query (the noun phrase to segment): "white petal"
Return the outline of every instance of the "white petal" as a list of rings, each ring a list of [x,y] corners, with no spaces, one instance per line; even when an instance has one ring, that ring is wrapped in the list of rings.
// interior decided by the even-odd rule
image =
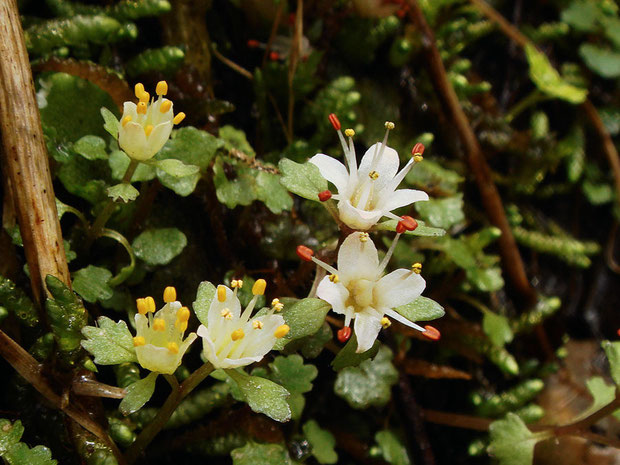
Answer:
[[[173,126],[172,122],[163,122],[154,127],[151,133],[147,138],[147,153],[149,153],[151,157],[155,155],[164,145],[168,140],[170,136]]]
[[[130,116],[133,121],[137,121],[137,105],[133,102],[129,101],[125,101],[123,107],[123,116],[122,114],[121,121],[126,116]]]
[[[357,314],[354,323],[354,330],[357,338],[358,346],[356,352],[361,353],[370,349],[374,343],[378,335],[381,328],[381,319],[384,314],[370,307],[368,307]]]
[[[419,201],[425,201],[429,200],[428,194],[424,191],[409,189],[400,189],[393,192],[389,192],[385,191],[381,193],[382,195],[381,201],[376,208],[386,211],[390,211],[413,203]]]
[[[180,364],[183,353],[179,352],[175,354],[165,347],[158,347],[151,344],[135,347],[138,361],[142,367],[151,371],[166,374],[173,374]]]
[[[232,290],[226,286],[222,286],[226,289],[226,298],[223,303],[219,301],[217,295],[217,289],[208,311],[207,321],[207,325],[212,335],[221,332],[222,325],[227,321],[230,321],[238,319],[241,313],[241,306],[238,298],[234,296],[234,294]],[[232,320],[226,320],[222,315],[222,310],[227,309],[232,313]]]
[[[419,297],[425,288],[425,281],[420,275],[405,269],[397,269],[380,279],[375,286],[375,300],[379,306],[383,307],[392,308],[407,304]]]
[[[393,148],[386,146],[374,169],[380,176],[374,181],[375,185],[375,192],[382,190],[394,177],[398,170],[400,162],[398,154]],[[376,150],[378,154],[381,149],[381,143],[376,143],[367,150],[361,161],[359,169],[359,176],[360,182],[366,179],[371,169],[372,161]]]
[[[383,215],[382,210],[377,210],[379,209],[369,211],[363,210],[353,207],[348,199],[343,199],[338,202],[339,216],[340,220],[352,229],[361,230],[367,230],[377,223]]]
[[[119,127],[119,145],[126,154],[133,159],[141,161],[150,158],[148,155],[146,145],[146,137],[143,126],[133,121],[131,121],[122,126]]]
[[[344,241],[338,253],[338,266],[339,278],[345,285],[353,279],[375,279],[380,273],[378,256],[376,248],[372,240],[368,239],[364,242],[360,241],[360,233],[356,232],[349,235]]]
[[[349,174],[345,166],[340,162],[334,158],[324,154],[317,154],[308,161],[318,167],[321,174],[324,178],[336,186],[339,193],[345,190],[349,178]]]
[[[203,340],[203,353],[205,358],[216,368],[223,368],[221,365],[221,360],[217,357],[215,348],[214,341],[211,340],[208,329],[204,325],[200,325],[197,331],[198,336],[200,336]]]
[[[138,313],[136,313],[134,319],[135,324],[136,328],[136,334],[137,336],[146,337],[146,336],[148,332],[148,320],[146,316]]]
[[[327,276],[322,279],[317,288],[316,294],[318,298],[324,300],[330,304],[334,312],[341,314],[346,314],[346,301],[349,296],[349,293],[345,286],[341,283],[332,283]]]

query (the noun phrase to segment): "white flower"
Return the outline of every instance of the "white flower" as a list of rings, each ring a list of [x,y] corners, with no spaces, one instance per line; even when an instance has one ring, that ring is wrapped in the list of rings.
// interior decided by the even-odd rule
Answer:
[[[332,274],[322,279],[318,286],[316,295],[330,304],[335,312],[345,316],[345,329],[354,320],[354,328],[358,345],[357,352],[361,353],[371,348],[381,328],[389,326],[390,322],[386,315],[408,326],[428,334],[430,338],[435,329],[423,328],[397,313],[393,308],[410,303],[420,296],[425,287],[425,280],[420,276],[421,266],[416,263],[411,270],[398,269],[384,276],[384,271],[400,234],[396,238],[380,264],[377,249],[367,233],[355,232],[345,239],[339,250],[336,269],[313,257],[311,259]]]
[[[216,294],[209,308],[206,322],[198,328],[197,334],[203,338],[203,353],[206,359],[216,368],[233,368],[247,365],[260,360],[272,349],[277,339],[284,337],[290,329],[282,316],[273,313],[283,308],[275,298],[272,310],[263,315],[250,318],[258,297],[264,293],[266,282],[262,279],[258,279],[252,289],[254,296],[242,314],[237,291],[243,284],[241,280],[233,280],[231,284],[234,290],[222,285],[217,287]]]
[[[197,337],[195,333],[190,333],[187,338],[183,340],[184,333],[187,328],[190,312],[188,308],[182,306],[180,302],[176,301],[176,290],[172,287],[167,287],[164,292],[164,299],[166,303],[162,309],[154,313],[155,303],[152,297],[137,299],[138,312],[135,316],[136,336],[133,340],[138,361],[142,367],[151,371],[164,374],[173,374],[180,364],[184,354]]]
[[[157,85],[156,92],[159,98],[150,100],[150,96],[141,83],[135,85],[135,95],[139,100],[138,104],[128,101],[124,103],[124,108],[119,127],[118,140],[120,148],[131,158],[138,161],[144,161],[153,157],[163,146],[169,138],[174,124],[178,124],[186,117],[183,112],[174,115],[172,101],[163,97],[167,93],[168,87],[166,81],[160,81]]]
[[[394,209],[408,205],[414,202],[428,200],[428,195],[422,191],[410,189],[396,189],[414,164],[422,159],[423,145],[418,143],[414,149],[413,156],[399,173],[399,157],[396,151],[386,145],[389,132],[395,125],[386,121],[386,133],[382,142],[374,144],[366,151],[358,168],[352,137],[355,132],[350,128],[344,132],[349,138],[348,146],[340,129],[340,124],[333,113],[330,120],[338,132],[348,167],[328,155],[318,154],[311,158],[310,162],[317,166],[322,176],[337,187],[338,193],[332,197],[338,201],[339,219],[352,229],[368,230],[384,216],[400,221],[399,217],[390,212]]]

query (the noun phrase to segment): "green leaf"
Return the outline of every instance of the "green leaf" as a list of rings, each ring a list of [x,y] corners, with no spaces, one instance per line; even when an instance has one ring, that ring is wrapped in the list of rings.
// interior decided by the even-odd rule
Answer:
[[[466,270],[466,274],[469,281],[480,290],[484,292],[494,292],[504,287],[504,281],[501,274],[502,272],[500,267],[492,267],[490,268],[472,268]]]
[[[490,425],[490,437],[491,441],[487,451],[499,461],[500,465],[531,465],[533,460],[533,453],[536,442],[545,439],[549,433],[543,432],[535,434],[531,432],[519,417],[513,413],[508,413],[505,418],[494,422]]]
[[[545,55],[537,50],[535,46],[528,44],[525,48],[526,56],[529,66],[529,73],[530,77],[536,86],[544,93],[553,97],[562,99],[574,104],[578,104],[584,102],[587,96],[587,90],[576,87],[567,83],[551,65]]]
[[[80,155],[89,160],[102,159],[107,159],[108,155],[106,151],[106,142],[101,138],[96,136],[88,135],[79,139],[73,146],[73,150]]]
[[[122,202],[127,203],[132,201],[136,199],[140,192],[129,183],[121,183],[113,186],[108,187],[106,191],[108,196],[114,201],[118,201],[120,199]]]
[[[214,184],[216,188],[216,194],[218,201],[231,209],[239,205],[245,206],[250,205],[253,201],[257,199],[256,185],[256,180],[251,173],[251,168],[236,166],[236,178],[229,180],[224,171],[224,163],[222,159],[218,157],[213,167],[214,175]]]
[[[119,409],[123,415],[127,416],[137,411],[145,405],[150,399],[154,393],[156,381],[158,373],[152,372],[144,378],[131,384],[126,389],[126,394],[119,406]]]
[[[253,411],[259,413],[263,413],[276,421],[283,422],[290,420],[291,416],[291,411],[287,399],[290,394],[285,388],[265,378],[247,375],[245,372],[232,369],[225,371],[235,382],[243,394],[245,400]]]
[[[620,341],[611,342],[609,341],[602,341],[602,347],[604,350],[608,359],[610,367],[610,372],[613,379],[617,386],[620,386]]]
[[[110,154],[109,161],[109,165],[112,172],[112,178],[116,180],[121,180],[124,176],[130,163],[130,159],[123,151],[115,150]],[[156,169],[155,167],[145,163],[139,163],[131,179],[131,182],[146,181],[153,180],[156,176]]]
[[[389,430],[383,430],[376,433],[375,439],[380,449],[384,460],[393,465],[410,465],[411,463],[406,448],[397,437],[394,433]]]
[[[198,166],[201,171],[206,171],[218,149],[224,145],[223,141],[209,133],[192,127],[185,127],[172,132],[172,137],[155,157],[159,160],[170,159],[178,159],[186,165],[193,165]]]
[[[278,214],[285,210],[291,210],[294,201],[286,189],[280,182],[280,176],[275,174],[270,173],[263,171],[259,171],[256,177],[256,189],[258,200],[262,201],[272,213]]]
[[[303,425],[302,429],[306,438],[312,447],[312,454],[320,464],[335,464],[338,460],[338,456],[334,449],[336,442],[332,434],[328,431],[321,428],[315,420],[310,420]]]
[[[590,43],[584,43],[579,48],[579,53],[585,63],[592,71],[605,78],[616,78],[620,76],[620,53],[609,49],[602,48]]]
[[[187,244],[187,240],[185,234],[176,228],[162,228],[160,229],[149,229],[140,234],[132,243],[136,256],[145,262],[150,265],[165,265],[181,253]]]
[[[73,273],[73,286],[75,291],[86,301],[91,302],[106,300],[112,297],[113,293],[113,289],[107,284],[112,276],[111,272],[105,268],[90,265]]]
[[[588,379],[586,383],[587,388],[593,398],[592,404],[575,418],[571,419],[571,422],[576,422],[589,416],[614,401],[616,396],[616,386],[612,384],[608,384],[601,376],[596,376]]]
[[[445,316],[445,311],[441,305],[428,297],[421,296],[408,304],[393,309],[412,322],[421,321],[430,321]]]
[[[426,226],[424,222],[420,220],[417,220],[418,226],[415,230],[411,231],[407,231],[403,234],[415,236],[421,236],[440,237],[445,235],[446,231],[441,228],[437,228]],[[383,230],[396,231],[396,227],[398,222],[395,220],[388,220],[386,221],[375,225],[374,229],[379,230]]]
[[[165,159],[151,162],[150,164],[156,166],[158,170],[160,170],[174,177],[179,178],[185,177],[197,174],[199,171],[199,167],[194,165],[187,165],[181,161],[176,159]]]
[[[616,17],[602,17],[602,22],[604,29],[605,36],[612,42],[615,48],[620,48],[620,18]]]
[[[104,130],[114,137],[116,140],[118,136],[118,131],[119,121],[113,113],[105,107],[101,107],[100,110],[101,115],[104,120],[104,124],[103,126]]]
[[[31,449],[24,443],[20,442],[12,446],[4,456],[3,454],[3,459],[10,465],[56,465],[58,462],[51,457],[51,452],[46,446],[38,445]]]
[[[204,281],[199,284],[196,299],[193,303],[194,312],[201,323],[206,325],[208,320],[208,311],[216,292],[216,287],[211,283],[207,281]]]
[[[18,420],[13,423],[6,419],[0,419],[0,456],[5,454],[11,447],[19,442],[24,432],[24,428],[20,420]]]
[[[383,406],[390,400],[391,386],[398,381],[398,372],[391,363],[392,353],[390,349],[385,346],[381,346],[374,360],[367,360],[361,363],[359,367],[348,367],[339,372],[334,387],[335,393],[346,400],[351,407],[358,409],[362,409],[372,406]]]
[[[81,341],[82,347],[94,356],[94,363],[101,365],[115,365],[127,362],[137,362],[132,336],[125,321],[121,319],[117,324],[109,318],[102,316],[97,320],[98,326],[87,326],[82,329],[82,333],[86,339]]]
[[[219,128],[219,137],[226,144],[224,144],[227,149],[237,149],[252,157],[255,157],[255,152],[247,140],[245,132],[241,130],[237,129],[230,125],[226,125]]]
[[[233,465],[291,465],[293,464],[285,447],[279,444],[260,444],[250,441],[243,447],[232,450],[231,455],[233,461]]]
[[[87,314],[80,299],[61,280],[49,274],[45,279],[46,285],[53,298],[47,298],[45,305],[50,325],[59,349],[63,353],[67,362],[75,362],[79,355],[80,342],[82,338],[81,331],[83,327],[87,325]]]
[[[313,164],[308,162],[300,164],[288,159],[284,158],[278,164],[279,169],[282,174],[280,181],[289,191],[309,200],[319,201],[318,194],[323,191],[328,189],[328,183],[322,176],[318,168]]]
[[[597,21],[602,17],[602,12],[595,2],[580,0],[576,0],[570,3],[568,8],[564,9],[561,14],[561,20],[581,32],[589,32],[594,31],[597,27]]]
[[[371,348],[366,351],[361,353],[357,353],[357,338],[354,332],[350,339],[342,349],[338,353],[331,363],[332,366],[335,371],[339,371],[347,367],[360,365],[364,361],[370,358],[375,357],[381,344],[377,339]]]
[[[416,209],[424,220],[435,226],[446,229],[463,222],[465,218],[463,211],[463,195],[459,194],[455,196],[437,199],[432,199],[422,202],[417,202],[415,205]],[[413,232],[417,231],[418,227]]]
[[[201,177],[200,173],[196,173],[188,176],[178,177],[173,176],[160,170],[157,170],[157,176],[162,185],[173,191],[178,195],[182,197],[185,197],[193,193]]]
[[[321,327],[325,321],[325,317],[330,308],[329,304],[322,300],[314,298],[306,298],[290,304],[286,304],[281,313],[286,323],[290,328],[289,332],[285,337],[278,340],[274,346],[274,350],[281,350],[289,341],[311,335],[317,332]]]
[[[502,347],[506,344],[511,342],[514,336],[507,318],[501,315],[499,315],[490,311],[485,311],[483,315],[482,328],[485,333],[493,344],[498,347]]]
[[[405,176],[405,181],[412,186],[427,190],[431,189],[434,191],[439,190],[443,193],[450,194],[457,194],[459,184],[463,182],[465,178],[456,172],[448,169],[443,168],[440,164],[432,160],[425,159],[422,163],[417,163],[413,169]]]

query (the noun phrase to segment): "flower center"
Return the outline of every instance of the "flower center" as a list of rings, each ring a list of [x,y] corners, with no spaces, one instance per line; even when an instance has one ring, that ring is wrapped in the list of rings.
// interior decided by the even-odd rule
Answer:
[[[364,279],[357,279],[350,282],[347,287],[349,291],[349,297],[346,302],[347,306],[353,306],[355,311],[359,312],[369,306],[373,306],[374,296],[374,289],[375,281]]]

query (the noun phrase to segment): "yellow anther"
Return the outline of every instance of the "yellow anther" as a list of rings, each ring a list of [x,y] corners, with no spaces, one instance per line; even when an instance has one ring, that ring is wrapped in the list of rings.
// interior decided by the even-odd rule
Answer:
[[[146,344],[146,341],[144,337],[140,336],[137,336],[133,338],[133,346],[135,347],[142,346]]]
[[[177,293],[175,287],[171,286],[167,286],[164,290],[163,294],[163,298],[164,302],[169,303],[173,302],[177,300]]]
[[[361,232],[359,235],[359,238],[360,242],[364,243],[368,241],[369,237],[369,234],[365,232]]]
[[[190,317],[190,311],[187,306],[183,306],[177,311],[177,315],[176,316],[179,321],[188,321]]]
[[[154,125],[147,125],[144,130],[145,130],[145,134],[148,138],[152,132],[154,127],[152,126]]]
[[[355,135],[355,131],[353,129],[349,128],[344,131],[344,132],[347,137],[353,137]]]
[[[173,119],[173,124],[177,125],[182,122],[185,118],[186,116],[184,112],[179,112]]]
[[[290,330],[290,327],[285,324],[280,326],[275,330],[274,335],[278,339],[282,338],[288,334]]]
[[[172,102],[169,100],[165,100],[161,103],[160,107],[160,111],[161,113],[165,113],[169,111],[170,110],[172,106]]]
[[[146,114],[147,110],[147,105],[146,103],[141,101],[137,104],[137,108],[136,110],[138,114]]]
[[[157,83],[156,90],[156,94],[159,95],[166,95],[168,92],[168,86],[167,82],[162,80]]]
[[[233,318],[233,316],[231,312],[228,308],[223,308],[220,313],[222,317],[226,318],[224,319],[229,319],[229,320]]]
[[[121,123],[122,127],[125,127],[126,124],[132,120],[132,117],[129,115],[127,115],[122,119]]]
[[[232,280],[231,281],[231,286],[233,289],[238,288],[236,289],[241,289],[243,286],[243,280],[239,279],[240,280],[234,279]]]
[[[379,173],[378,172],[373,170],[374,171],[369,172],[369,177],[371,180],[375,180],[378,179],[379,175]]]
[[[390,130],[394,129],[395,125],[393,122],[387,121],[385,123],[385,128],[389,130]]]
[[[414,155],[413,158],[414,162],[418,163],[422,161],[423,160],[423,156],[421,155]]]
[[[144,85],[141,83],[137,83],[134,88],[134,92],[136,97],[140,99],[141,96],[145,91]]]
[[[164,319],[160,318],[156,318],[153,322],[152,329],[155,331],[165,331],[166,327],[166,324]]]
[[[263,322],[259,320],[254,320],[256,321],[253,321],[252,325],[254,329],[262,329],[263,327]]]
[[[145,298],[137,298],[136,303],[137,309],[140,314],[145,315],[148,311],[148,305]]]
[[[417,262],[412,265],[412,271],[417,274],[420,274],[422,270],[422,264],[418,262]]]
[[[271,303],[271,305],[274,309],[277,312],[283,311],[282,310],[284,306],[280,301],[278,298],[274,298]]]
[[[384,329],[385,329],[391,326],[392,323],[391,322],[388,317],[383,317],[381,320],[381,324]]]
[[[153,313],[155,312],[156,308],[154,299],[150,296],[149,296],[145,298],[145,299],[147,306],[147,311]]]
[[[179,352],[179,348],[177,343],[173,342],[169,342],[167,345],[168,350],[173,353],[176,354]]]
[[[339,282],[339,278],[337,274],[330,274],[328,278],[333,283],[337,283]]]
[[[243,329],[239,328],[231,333],[231,338],[234,342],[235,341],[242,339],[245,335]]]
[[[188,322],[186,321],[181,321],[177,319],[175,323],[175,327],[176,327],[178,331],[183,332],[187,329],[188,325]]]
[[[252,294],[255,295],[264,295],[266,287],[266,281],[263,279],[259,279],[257,280],[256,280],[252,288]]]
[[[220,284],[217,288],[217,297],[219,302],[224,302],[226,299],[226,290],[225,286],[221,285]]]
[[[139,102],[142,103],[148,104],[148,103],[150,99],[150,95],[149,93],[145,91],[137,98],[139,98]]]

